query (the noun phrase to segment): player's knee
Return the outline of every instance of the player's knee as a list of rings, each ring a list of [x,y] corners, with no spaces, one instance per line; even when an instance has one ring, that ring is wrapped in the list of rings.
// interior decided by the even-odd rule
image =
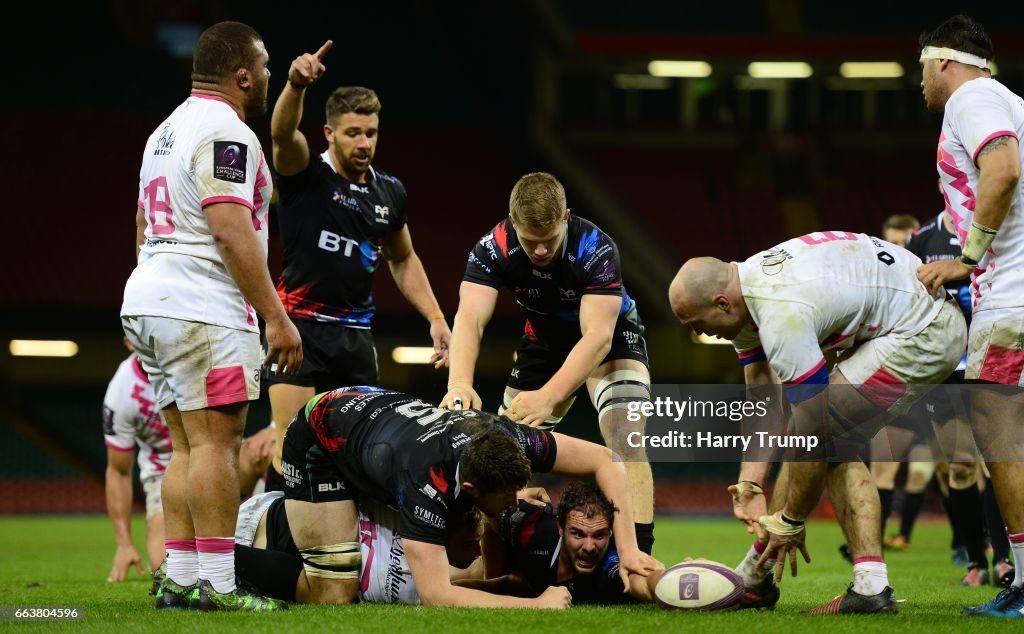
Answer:
[[[934,464],[930,462],[911,462],[908,466],[908,473],[906,487],[907,492],[912,493],[918,493],[923,492],[934,474]]]
[[[949,485],[951,489],[959,490],[963,490],[976,485],[977,481],[977,469],[975,463],[952,462],[949,466]]]
[[[304,577],[306,586],[300,594],[309,603],[345,604],[354,602],[357,596],[359,574],[361,559],[358,542],[344,542],[303,549],[299,550],[303,560]]]

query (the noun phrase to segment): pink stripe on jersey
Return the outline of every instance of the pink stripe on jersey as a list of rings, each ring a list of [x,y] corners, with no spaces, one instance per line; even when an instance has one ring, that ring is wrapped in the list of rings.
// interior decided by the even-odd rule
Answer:
[[[858,390],[869,402],[884,410],[888,410],[895,403],[906,393],[906,383],[885,369],[881,368],[870,377],[865,382]]]
[[[221,203],[233,203],[241,205],[247,208],[252,212],[254,209],[253,203],[242,198],[231,196],[216,196],[205,199],[201,202],[201,207],[204,208],[209,205]]]
[[[212,369],[207,376],[206,381],[207,406],[213,406],[224,405],[248,400],[244,371],[241,365]]]
[[[740,352],[738,354],[738,358],[741,360],[747,359],[759,355],[763,356],[765,354],[762,346],[751,350]]]
[[[144,200],[143,202],[140,198],[137,202],[137,205],[139,209],[145,209],[145,207]]]
[[[258,231],[262,228],[257,214],[262,207],[264,203],[261,189],[267,185],[267,181],[264,170],[265,162],[265,158],[261,150],[260,161],[254,186],[252,217],[253,228]]]
[[[113,444],[109,441],[105,439],[105,445],[109,448],[116,451],[121,452],[133,452],[135,448],[134,446],[130,447],[121,447]]]
[[[234,541],[233,537],[199,537],[197,536],[195,540],[197,552],[202,553],[225,554],[234,553]]]
[[[359,591],[366,592],[369,587],[370,579],[369,579],[375,553],[374,547],[377,537],[377,526],[371,519],[363,518],[359,518],[360,541],[362,545],[367,547],[367,558],[363,565],[363,574],[360,580]]]
[[[195,539],[186,540],[168,539],[165,542],[165,547],[169,550],[173,550],[189,552],[197,552],[197,544]]]
[[[806,380],[818,372],[825,364],[825,360],[823,357],[815,366],[803,374],[791,381],[785,382],[788,384],[795,384],[800,383]]]
[[[1017,140],[1018,138],[1015,132],[1008,130],[1003,130],[1001,131],[995,132],[989,135],[979,144],[972,157],[972,161],[977,165],[977,158],[982,149],[991,141],[996,138],[1005,137],[1011,137]]]
[[[147,373],[143,369],[141,365],[141,361],[137,356],[131,365],[135,375],[140,380],[147,384],[150,384],[150,380]]]

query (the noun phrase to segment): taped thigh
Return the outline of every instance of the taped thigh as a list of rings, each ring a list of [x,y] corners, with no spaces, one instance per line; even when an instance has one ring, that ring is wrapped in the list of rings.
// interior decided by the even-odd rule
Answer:
[[[307,576],[331,579],[352,580],[358,580],[361,561],[361,555],[358,542],[353,541],[321,546],[300,550],[303,561],[303,565]]]

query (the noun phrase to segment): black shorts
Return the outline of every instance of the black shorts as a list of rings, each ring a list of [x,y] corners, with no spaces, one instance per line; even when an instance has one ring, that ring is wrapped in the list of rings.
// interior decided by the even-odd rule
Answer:
[[[308,387],[313,387],[316,393],[332,390],[340,386],[359,385],[378,385],[377,357],[371,330],[351,327],[334,323],[292,318],[302,340],[303,350],[303,362],[299,372],[293,376],[265,373],[265,383],[269,385],[279,383]]]
[[[945,386],[963,385],[965,382],[963,370],[958,370],[951,375],[942,385],[938,386],[927,394],[924,399],[926,404],[927,411],[932,422],[938,424],[943,423],[957,416],[965,416],[969,405],[966,398],[967,390],[960,388],[950,388]]]
[[[516,353],[516,360],[507,382],[507,386],[519,390],[529,391],[541,388],[562,366],[577,340],[567,347],[563,345],[551,345],[535,336],[527,334],[522,337],[520,345]],[[620,318],[616,324],[611,347],[601,364],[616,360],[626,359],[638,361],[649,368],[644,326],[637,321]]]
[[[284,483],[285,498],[314,503],[352,500],[356,499],[354,487],[349,484],[333,461],[334,457],[328,454],[321,445],[307,418],[304,407],[298,413],[289,426],[285,437],[282,458],[282,474]]]
[[[300,554],[293,540],[285,508],[285,498],[279,498],[272,502],[266,513],[266,549],[296,555]]]

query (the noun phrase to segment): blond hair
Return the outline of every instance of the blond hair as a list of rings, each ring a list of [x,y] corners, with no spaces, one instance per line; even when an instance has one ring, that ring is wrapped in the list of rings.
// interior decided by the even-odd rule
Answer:
[[[565,191],[559,181],[551,174],[544,172],[537,172],[524,175],[518,180],[511,193],[509,202],[510,216],[515,225],[543,228],[559,222],[564,218],[567,207]]]

